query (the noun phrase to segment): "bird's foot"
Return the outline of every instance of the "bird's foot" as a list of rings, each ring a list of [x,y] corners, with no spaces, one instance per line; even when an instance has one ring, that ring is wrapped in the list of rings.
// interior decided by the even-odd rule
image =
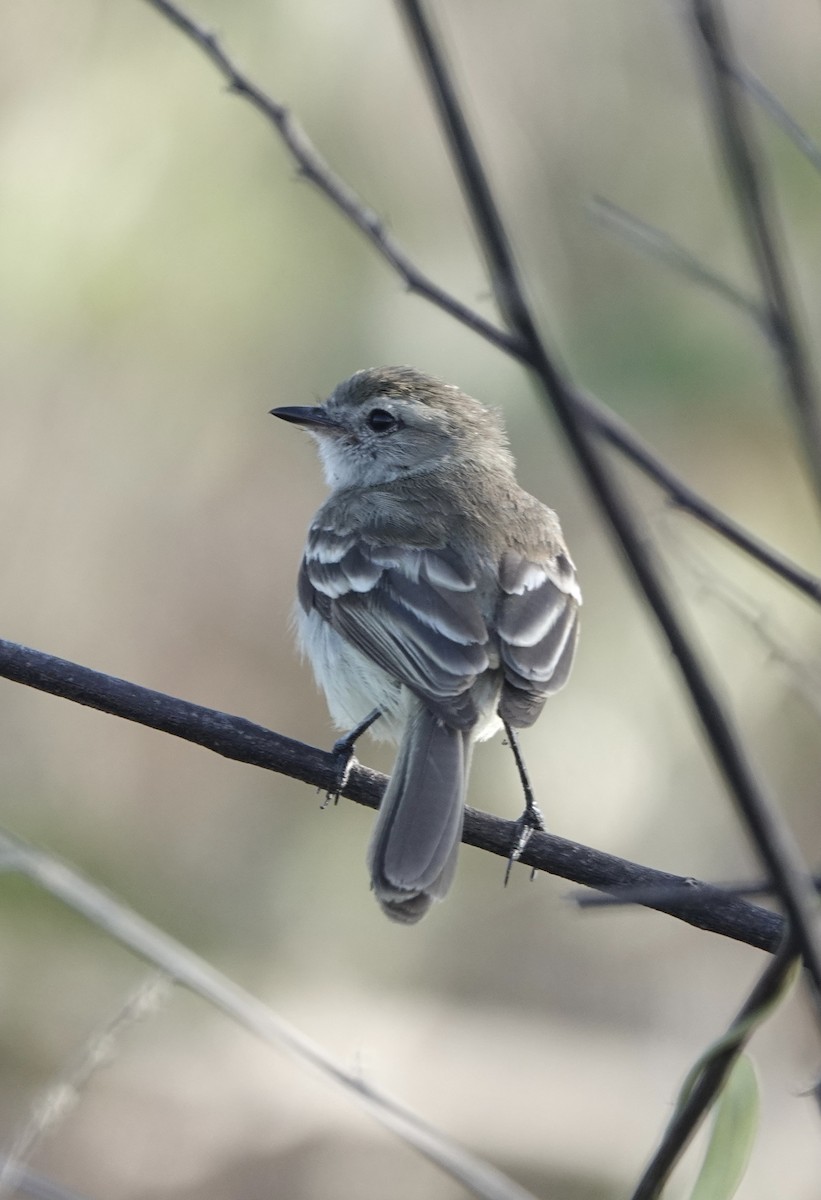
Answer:
[[[544,832],[546,828],[543,815],[531,796],[527,800],[525,809],[514,825],[514,839],[507,863],[503,886],[507,886],[514,863],[519,861],[534,831]],[[531,868],[531,881],[536,877],[536,868]]]
[[[515,730],[507,721],[503,721],[506,734],[513,753],[525,800],[525,808],[515,825],[515,839],[508,859],[503,886],[507,886],[514,863],[520,859],[534,831],[545,831],[545,824],[543,816],[535,800],[532,787]],[[531,871],[531,881],[537,875],[534,867]]]
[[[346,786],[353,766],[356,761],[355,752],[356,743],[363,733],[380,718],[381,713],[380,709],[375,709],[350,731],[335,742],[332,748],[332,753],[337,760],[339,765],[334,787],[327,792],[321,806],[322,810],[332,803],[337,804],[341,794]]]

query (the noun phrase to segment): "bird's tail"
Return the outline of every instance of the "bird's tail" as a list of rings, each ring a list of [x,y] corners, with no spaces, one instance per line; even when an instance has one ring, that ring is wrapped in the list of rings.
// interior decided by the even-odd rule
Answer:
[[[382,800],[368,855],[373,890],[384,912],[397,922],[414,923],[425,914],[433,901],[443,898],[452,883],[463,825],[465,794],[471,749],[469,732],[444,726],[420,701],[414,700],[387,789]]]

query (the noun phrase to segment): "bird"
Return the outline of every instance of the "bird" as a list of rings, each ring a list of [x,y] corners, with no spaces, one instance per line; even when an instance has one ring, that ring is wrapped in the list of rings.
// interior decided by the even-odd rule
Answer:
[[[321,405],[273,408],[272,415],[306,429],[315,440],[330,494],[311,522],[298,577],[297,636],[337,727],[358,734],[370,724],[372,734],[398,744],[396,760],[379,809],[367,857],[373,891],[383,911],[396,922],[414,924],[447,893],[455,874],[473,746],[504,728],[510,736],[537,721],[547,698],[565,685],[574,659],[582,597],[556,513],[517,484],[513,459],[499,414],[458,388],[406,365],[362,369],[339,384]],[[539,825],[540,815],[529,798],[523,825]]]

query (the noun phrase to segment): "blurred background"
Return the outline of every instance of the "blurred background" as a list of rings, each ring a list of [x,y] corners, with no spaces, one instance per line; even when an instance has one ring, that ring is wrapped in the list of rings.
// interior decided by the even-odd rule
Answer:
[[[269,128],[166,21],[138,0],[7,0],[0,11],[0,478],[1,636],[328,747],[336,734],[290,639],[289,618],[304,531],[325,490],[309,439],[266,415],[272,405],[312,403],[358,367],[406,362],[450,380],[503,411],[524,485],[559,510],[586,596],[576,673],[522,742],[551,831],[666,870],[718,880],[755,877],[758,869],[711,763],[667,650],[626,576],[552,420],[515,364],[407,291],[351,227],[302,181]],[[66,859],[236,979],[344,1061],[550,1200],[607,1200],[626,1194],[659,1136],[687,1068],[730,1019],[765,963],[761,954],[648,912],[577,911],[566,882],[517,871],[504,891],[502,862],[465,848],[451,898],[413,929],[387,923],[369,895],[364,857],[373,814],[346,802],[325,811],[309,787],[0,680],[0,819],[5,827]],[[604,231],[590,216],[591,197],[602,195],[666,230],[746,291],[756,288],[706,120],[693,44],[679,8],[652,0],[495,4],[488,0],[451,0],[437,7],[447,44],[549,339],[576,377],[633,424],[693,485],[789,555],[819,571],[818,525],[771,352],[744,317]],[[115,1055],[37,1149],[31,1165],[93,1200],[252,1200],[265,1196],[450,1200],[463,1191],[372,1123],[346,1097],[181,991],[121,1036]],[[188,0],[253,79],[292,108],[321,150],[437,281],[492,318],[488,285],[396,10],[379,0]],[[811,863],[819,861],[818,617],[812,607],[666,504],[655,489],[624,466],[622,474],[666,556],[683,602],[762,772],[781,799]],[[146,967],[30,885],[0,876],[0,1139],[7,1150],[46,1094],[145,976]],[[801,995],[784,1007],[754,1043],[763,1089],[762,1127],[742,1197],[817,1197],[819,1118],[807,1096],[821,1063]],[[740,55],[817,138],[821,13],[811,0],[728,4]],[[759,116],[811,339],[819,323],[820,179],[784,136]],[[473,805],[513,817],[521,806],[511,757],[499,739],[478,749],[470,794]],[[390,752],[362,743],[362,761],[388,771]]]

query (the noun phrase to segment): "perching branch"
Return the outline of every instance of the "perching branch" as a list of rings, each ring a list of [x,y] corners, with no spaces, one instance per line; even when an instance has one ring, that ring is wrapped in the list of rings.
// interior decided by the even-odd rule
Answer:
[[[524,365],[531,365],[528,347],[517,337],[493,324],[429,279],[416,265],[395,238],[387,232],[382,221],[328,165],[286,107],[271,98],[239,69],[212,32],[207,31],[170,0],[145,0],[191,39],[207,56],[235,94],[245,99],[276,129],[302,177],[314,185],[367,239],[376,251],[400,277],[407,287]],[[700,496],[652,451],[629,425],[592,396],[570,388],[568,394],[592,428],[665,491],[679,508],[691,514],[812,600],[821,605],[821,581],[760,540]]]
[[[756,774],[747,752],[677,610],[659,561],[639,530],[629,506],[607,462],[578,411],[564,371],[547,348],[533,316],[508,236],[456,92],[453,80],[420,0],[397,0],[420,59],[477,235],[483,250],[499,308],[511,329],[530,349],[533,370],[552,406],[591,492],[675,657],[694,709],[729,792],[784,905],[798,947],[814,986],[811,991],[816,1022],[821,1027],[821,934],[818,898],[798,847],[775,802]]]
[[[277,734],[247,720],[178,699],[11,642],[0,640],[0,676],[183,739],[230,758],[284,774],[326,791],[336,788],[340,763],[332,754]],[[675,917],[691,925],[771,952],[776,948],[783,931],[783,920],[776,914],[696,880],[672,875],[548,834],[534,833],[520,859],[526,866],[599,890],[641,889],[652,896],[648,907]],[[463,842],[506,859],[513,843],[515,823],[468,807]],[[387,781],[384,776],[355,762],[342,795],[369,808],[377,808]]]

